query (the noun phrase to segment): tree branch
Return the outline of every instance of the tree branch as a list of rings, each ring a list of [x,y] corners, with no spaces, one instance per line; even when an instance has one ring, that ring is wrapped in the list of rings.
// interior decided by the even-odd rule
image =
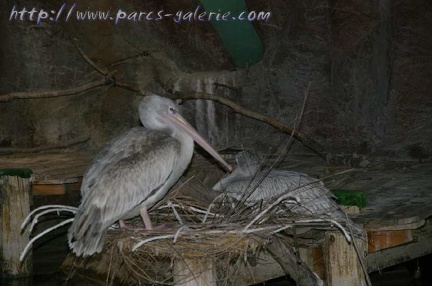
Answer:
[[[226,98],[219,96],[203,92],[187,93],[189,94],[178,92],[179,91],[166,90],[175,96],[182,99],[203,99],[215,101],[227,106],[234,110],[234,111],[250,118],[264,122],[272,126],[276,129],[284,133],[293,134],[293,137],[300,141],[302,144],[316,153],[323,158],[325,158],[322,148],[317,142],[312,139],[308,138],[303,134],[286,125],[274,118],[251,110],[247,109],[236,103]]]
[[[66,96],[72,95],[84,92],[98,87],[103,86],[108,84],[105,79],[101,79],[90,83],[84,84],[80,86],[73,88],[63,90],[49,91],[42,91],[20,92],[11,93],[0,95],[0,102],[6,102],[11,101],[15,99],[31,99],[48,98]]]
[[[188,94],[175,91],[167,87],[163,83],[158,82],[164,90],[176,98],[185,99],[203,99],[215,101],[229,107],[238,113],[253,119],[264,122],[272,126],[276,129],[285,133],[291,134],[305,146],[324,158],[322,147],[315,141],[307,137],[293,128],[288,126],[274,118],[248,109],[226,98],[219,96],[203,92],[188,93]],[[0,95],[0,102],[4,102],[11,101],[15,99],[27,99],[48,98],[66,96],[76,94],[98,87],[106,85],[111,85],[135,92],[141,95],[148,95],[136,87],[125,82],[118,82],[113,75],[117,71],[111,71],[101,68],[89,58],[79,46],[77,40],[74,39],[75,46],[79,53],[89,65],[93,67],[96,71],[105,78],[86,84],[77,87],[64,90],[54,91],[26,92],[19,92]],[[218,86],[229,88],[237,92],[239,91],[223,84],[215,84]]]
[[[78,44],[78,41],[75,37],[73,41],[75,46],[75,47],[79,53],[89,65],[93,67],[97,72],[104,76],[107,76],[109,72],[106,70],[101,68],[92,61],[84,52]]]

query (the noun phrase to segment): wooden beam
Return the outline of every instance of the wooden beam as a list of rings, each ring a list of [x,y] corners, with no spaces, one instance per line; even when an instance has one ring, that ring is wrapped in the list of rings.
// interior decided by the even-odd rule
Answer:
[[[67,191],[80,191],[80,189],[82,182],[81,178],[72,178],[74,179],[69,179],[58,181],[60,180],[32,181],[32,191],[33,195],[38,196],[62,195],[65,195]]]
[[[361,266],[358,256],[352,243],[348,243],[344,235],[339,232],[327,232],[325,235],[324,249],[326,274],[326,281],[328,286],[362,286],[366,285],[366,278]],[[357,239],[356,242],[359,247],[359,251],[363,254],[366,249],[366,244],[362,239]]]
[[[411,230],[395,230],[393,231],[380,231],[368,232],[368,253],[372,253],[380,250],[392,247],[403,245],[414,241],[414,237]]]
[[[82,181],[82,177],[72,177],[74,178],[58,179],[48,179],[40,180],[42,179],[34,180],[33,179],[32,184],[35,185],[53,185],[64,184],[81,183]]]
[[[67,192],[66,191],[65,185],[61,184],[45,184],[47,185],[42,184],[32,185],[32,191],[33,195],[37,196],[56,195],[63,195]]]
[[[22,178],[15,176],[2,176],[0,179],[0,266],[2,279],[21,278],[31,276],[32,272],[32,254],[30,252],[22,263],[18,260],[29,239],[29,232],[21,233],[21,224],[30,211],[30,178]]]
[[[367,258],[368,272],[376,271],[417,258],[422,256],[427,255],[432,253],[432,224],[431,219],[428,219],[423,227],[416,230],[413,230],[412,235],[415,240],[411,243],[405,244],[400,246],[388,248],[368,254]]]

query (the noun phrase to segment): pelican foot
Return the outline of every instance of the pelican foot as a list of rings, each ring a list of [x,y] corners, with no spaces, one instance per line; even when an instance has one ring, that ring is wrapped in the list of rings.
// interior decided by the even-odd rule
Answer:
[[[151,227],[145,227],[147,226],[142,227],[136,226],[131,226],[127,224],[124,220],[119,220],[118,223],[120,229],[126,231],[163,231],[163,232],[167,231],[171,231],[179,227],[178,226],[178,225],[171,223],[166,223],[155,225],[151,225]]]
[[[144,230],[149,230],[148,228],[144,227],[140,227],[130,226],[123,220],[119,220],[119,225],[120,229],[127,231]]]
[[[164,232],[171,231],[175,230],[178,226],[174,224],[158,224],[160,225],[155,225],[151,227],[153,228],[147,228],[139,229],[142,231],[160,231]]]

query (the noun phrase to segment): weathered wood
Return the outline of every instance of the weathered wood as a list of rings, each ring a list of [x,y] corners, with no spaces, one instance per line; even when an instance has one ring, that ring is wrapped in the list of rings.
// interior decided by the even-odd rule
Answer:
[[[212,261],[211,258],[196,258],[192,259],[188,258],[181,258],[174,261],[173,269],[174,285],[181,286],[216,286],[216,270]]]
[[[300,258],[307,264],[311,270],[312,271],[318,275],[322,280],[325,280],[325,266],[323,254],[323,249],[321,244],[317,246],[306,248],[299,248]]]
[[[365,275],[363,271],[356,251],[352,244],[349,244],[344,236],[339,232],[327,232],[325,235],[324,249],[326,273],[326,282],[328,286],[363,286],[367,285]],[[366,243],[360,239],[356,240],[360,253],[363,254],[366,249]]]
[[[394,222],[396,223],[392,225],[388,225],[380,226],[379,224],[374,227],[368,227],[364,229],[368,232],[383,231],[408,230],[412,230],[417,229],[421,227],[425,224],[426,220],[417,218],[412,223],[408,223]],[[412,216],[411,219],[413,219]]]
[[[30,252],[22,263],[19,260],[20,255],[29,240],[29,232],[21,233],[20,225],[30,210],[30,180],[27,178],[22,178],[14,176],[4,176],[0,178],[0,213],[1,217],[0,222],[0,249],[1,258],[0,262],[2,278],[15,278],[19,277],[30,276],[32,272],[32,256]]]
[[[330,188],[359,189],[368,195],[368,205],[357,214],[353,216],[355,222],[363,224],[368,232],[373,233],[379,231],[412,230],[412,242],[402,239],[400,242],[405,244],[388,248],[382,248],[395,243],[388,244],[380,242],[379,252],[376,244],[367,257],[368,272],[385,268],[432,252],[432,231],[429,224],[425,225],[425,220],[432,215],[432,192],[427,191],[432,187],[430,176],[432,169],[432,162],[425,162],[421,164],[417,162],[381,162],[366,170],[352,173],[348,176],[343,176],[340,180],[326,181],[326,185]],[[13,168],[25,166],[34,170],[33,179],[33,184],[66,184],[66,196],[39,196],[35,202],[39,204],[61,203],[70,196],[77,199],[80,192],[70,192],[70,190],[79,190],[79,182],[93,155],[89,153],[44,153],[7,156],[0,157],[0,168]],[[254,266],[249,265],[245,262],[245,273],[251,273],[246,283],[257,283],[264,279],[269,279],[284,273],[278,264],[270,257],[271,263],[261,258],[256,259],[261,262]],[[295,170],[317,176],[324,173],[324,167],[318,157],[289,157],[286,162],[282,162],[280,168]],[[302,256],[314,272],[318,273],[322,278],[319,268],[324,269],[323,262],[326,257],[324,252],[320,252],[321,246],[317,246],[307,253],[313,257],[312,262]],[[195,159],[192,163],[192,169],[198,169],[207,176],[203,182],[210,182],[205,185],[211,185],[215,172],[203,166],[204,162]],[[369,239],[376,241],[376,236]]]
[[[415,239],[412,243],[409,243],[401,246],[389,248],[378,251],[368,254],[367,258],[368,272],[376,271],[423,256],[432,253],[432,226],[431,219],[429,219],[424,226],[416,230],[414,230],[412,234]]]
[[[34,185],[47,185],[66,184],[81,183],[82,181],[82,177],[72,177],[74,178],[58,179],[45,179],[33,180],[32,183]]]
[[[414,237],[411,230],[397,230],[393,231],[382,231],[368,232],[368,252],[371,253],[384,249],[392,247],[398,246],[409,243],[414,241]]]
[[[319,278],[317,274],[310,270],[307,264],[300,259],[296,254],[293,248],[286,245],[278,239],[274,239],[267,247],[267,249],[273,257],[279,264],[287,275],[288,275],[295,280],[297,285],[301,286],[314,285],[318,286],[323,285],[323,281]]]
[[[356,221],[364,223],[364,229],[385,230],[412,229],[423,223],[423,220],[432,216],[432,192],[428,191],[432,186],[432,180],[429,178],[432,171],[432,162],[405,162],[381,162],[363,172],[357,172],[353,173],[342,182],[337,185],[337,188],[362,190],[368,196],[368,204],[356,217]]]
[[[32,182],[32,194],[35,196],[39,196],[64,195],[69,191],[80,191],[81,183],[81,179],[80,179],[75,182],[64,183],[57,183],[47,184],[41,183],[37,184],[34,182]]]
[[[66,189],[64,185],[62,184],[40,184],[36,185],[33,185],[32,188],[32,194],[35,195],[63,195],[66,193]]]
[[[77,182],[79,178],[81,178],[88,167],[95,153],[85,152],[75,152],[67,153],[58,153],[47,153],[25,154],[17,154],[5,156],[0,156],[0,168],[21,168],[25,167],[33,170],[33,174],[32,177],[36,185],[41,183],[48,184],[54,183],[56,184]]]

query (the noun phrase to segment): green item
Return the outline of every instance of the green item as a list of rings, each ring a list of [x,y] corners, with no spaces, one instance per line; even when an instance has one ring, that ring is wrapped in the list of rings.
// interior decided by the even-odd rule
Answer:
[[[337,197],[337,200],[340,205],[353,206],[357,206],[360,208],[366,207],[367,203],[367,196],[363,193],[360,191],[354,190],[332,189],[333,190],[329,190]]]
[[[28,168],[11,168],[7,169],[0,169],[0,177],[3,176],[17,176],[23,178],[30,178],[32,173],[32,170]]]
[[[251,22],[246,20],[231,19],[243,12],[246,18],[249,12],[244,0],[201,0],[202,5],[207,13],[213,12],[222,15],[225,13],[229,12],[228,20],[224,21],[222,18],[218,21],[212,17],[211,23],[218,33],[225,47],[233,59],[236,67],[243,68],[254,64],[260,61],[263,55],[263,46],[259,36]]]

